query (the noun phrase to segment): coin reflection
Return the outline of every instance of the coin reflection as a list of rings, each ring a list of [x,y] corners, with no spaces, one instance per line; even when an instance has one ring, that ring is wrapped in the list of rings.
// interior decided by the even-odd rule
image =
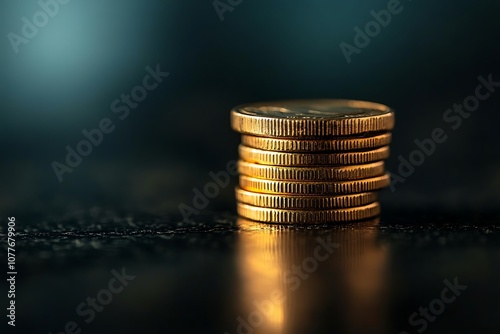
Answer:
[[[360,333],[364,332],[381,333],[386,331],[385,278],[388,250],[377,243],[378,219],[352,224],[330,227],[310,227],[282,226],[258,223],[239,218],[238,262],[241,288],[236,298],[242,312],[236,321],[236,333],[307,333],[339,330]]]

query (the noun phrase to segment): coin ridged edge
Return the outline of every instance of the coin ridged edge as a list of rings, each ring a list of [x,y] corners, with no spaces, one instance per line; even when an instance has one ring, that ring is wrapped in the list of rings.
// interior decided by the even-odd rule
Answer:
[[[310,195],[349,194],[370,192],[387,187],[390,183],[390,177],[388,173],[382,176],[358,180],[335,182],[299,182],[268,180],[249,177],[244,175],[240,175],[239,180],[239,187],[247,191],[276,194],[295,194]]]
[[[352,180],[368,178],[382,175],[385,169],[384,162],[382,161],[359,165],[339,166],[322,166],[306,167],[265,165],[239,160],[238,163],[238,170],[240,174],[253,177],[273,180],[306,181],[333,181]]]
[[[253,206],[242,203],[237,203],[237,211],[240,216],[256,221],[278,223],[286,223],[290,224],[297,223],[311,224],[333,222],[344,222],[360,220],[373,217],[380,214],[380,206],[377,201],[368,205],[342,209],[330,210],[320,210],[312,211],[272,209]]]
[[[335,151],[348,151],[364,149],[372,149],[388,145],[390,144],[392,138],[391,133],[384,133],[379,135],[375,135],[370,137],[358,137],[327,139],[317,139],[313,140],[309,139],[289,139],[261,137],[246,135],[242,135],[241,141],[243,145],[254,148],[264,150],[286,152],[312,152]]]
[[[258,231],[260,232],[265,231],[270,232],[293,233],[299,232],[304,228],[309,230],[313,228],[312,224],[292,224],[294,223],[284,224],[268,223],[249,219],[241,216],[239,216],[236,221],[237,226],[239,231]],[[376,216],[357,221],[345,222],[345,226],[349,226],[365,228],[376,228],[380,223],[380,218],[377,214]],[[314,224],[319,228],[323,228],[321,226],[329,223],[318,223],[320,224]]]
[[[293,138],[298,137],[314,137],[345,136],[380,131],[388,131],[393,129],[394,125],[394,112],[389,112],[381,115],[336,119],[315,119],[307,118],[301,119],[261,117],[242,114],[232,109],[231,114],[231,125],[234,130],[241,133],[267,137]]]
[[[241,159],[250,162],[268,165],[293,166],[331,165],[357,165],[387,159],[390,154],[389,146],[386,146],[372,150],[355,152],[333,153],[323,153],[319,154],[309,153],[291,153],[268,151],[257,149],[242,145],[239,145],[239,154]]]
[[[273,194],[258,193],[245,190],[237,187],[235,191],[237,201],[246,204],[260,207],[284,209],[323,209],[346,208],[364,205],[375,202],[377,199],[377,194],[373,192],[354,194],[335,196],[309,196]]]

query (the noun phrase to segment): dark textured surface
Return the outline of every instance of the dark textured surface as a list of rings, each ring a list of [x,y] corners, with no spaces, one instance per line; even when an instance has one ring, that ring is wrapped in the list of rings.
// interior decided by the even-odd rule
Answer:
[[[0,48],[0,221],[1,246],[5,247],[6,216],[17,217],[18,325],[13,333],[61,333],[68,321],[76,321],[83,333],[238,333],[238,317],[246,318],[257,308],[252,302],[266,300],[273,288],[285,288],[286,302],[273,308],[274,317],[247,333],[382,333],[417,332],[408,322],[408,316],[440,295],[444,280],[456,277],[469,288],[426,328],[427,333],[498,333],[500,243],[497,214],[422,214],[420,210],[481,212],[500,209],[500,158],[498,148],[500,86],[467,118],[444,119],[448,109],[465,102],[476,90],[480,76],[500,82],[498,1],[401,1],[404,9],[348,63],[339,45],[354,42],[357,28],[364,29],[375,13],[386,9],[390,1],[249,1],[101,0],[70,1],[16,54],[7,35],[22,33],[24,17],[31,20],[41,6],[36,0],[0,2],[0,30],[4,35]],[[195,205],[195,189],[201,191],[214,180],[209,174],[223,172],[238,155],[239,135],[229,128],[229,111],[233,106],[254,101],[324,97],[368,100],[387,104],[397,111],[387,170],[401,176],[401,159],[409,159],[434,130],[442,128],[448,139],[425,156],[425,161],[397,183],[395,191],[380,193],[384,213],[379,226],[321,227],[277,231],[239,225],[231,214],[194,216],[195,223],[179,223],[179,207]],[[77,305],[106,288],[112,277],[111,270],[124,268],[137,277],[88,324],[75,311]],[[116,128],[60,182],[52,162],[67,163],[67,146],[74,149],[86,138],[81,131],[97,129],[102,119],[111,119]],[[294,292],[282,279],[294,264],[300,264],[314,252],[319,234],[337,240],[340,245]],[[147,66],[158,66],[171,75],[125,118],[110,105],[143,81]],[[199,211],[233,209],[236,177]],[[214,7],[215,3],[240,3],[220,17]],[[5,307],[7,287],[5,277],[0,280],[0,304]],[[0,265],[5,271],[6,252],[0,252]],[[150,216],[127,216],[139,212]],[[389,207],[405,210],[392,213]]]
[[[252,329],[254,333],[398,333],[403,330],[414,333],[423,327],[409,325],[408,316],[440,296],[447,278],[451,283],[455,278],[468,288],[425,328],[427,333],[497,333],[500,326],[498,318],[500,290],[500,214],[470,214],[458,215],[385,212],[380,220],[336,226],[283,227],[250,223],[240,220],[230,213],[199,216],[192,223],[179,222],[176,218],[148,216],[118,218],[111,212],[97,211],[63,217],[48,217],[40,221],[29,217],[17,217],[18,313],[16,333],[60,333],[68,321],[75,321],[84,333],[238,333],[238,317],[248,320],[249,315],[270,300],[274,290],[282,291],[285,297],[281,303],[274,303]],[[76,312],[76,306],[106,287],[112,277],[111,270],[124,268],[135,277],[88,325]],[[297,280],[298,275],[288,273],[314,255],[318,237],[338,243],[338,247],[303,279]],[[5,231],[1,228],[3,246]]]

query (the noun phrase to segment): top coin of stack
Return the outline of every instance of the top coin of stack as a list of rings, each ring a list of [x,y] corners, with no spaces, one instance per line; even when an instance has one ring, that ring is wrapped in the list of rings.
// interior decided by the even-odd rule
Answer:
[[[242,134],[242,143],[239,148],[240,159],[238,163],[240,182],[236,190],[237,210],[240,216],[253,220],[272,223],[321,223],[354,221],[373,217],[379,214],[380,208],[375,191],[389,185],[389,176],[385,173],[383,160],[389,157],[390,130],[394,127],[394,111],[387,106],[370,102],[350,100],[328,100],[324,99],[272,102],[248,104],[236,107],[231,111],[231,124],[233,129]]]

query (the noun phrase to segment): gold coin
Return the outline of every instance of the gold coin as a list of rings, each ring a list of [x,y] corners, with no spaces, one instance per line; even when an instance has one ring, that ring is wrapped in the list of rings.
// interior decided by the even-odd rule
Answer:
[[[255,192],[278,194],[320,195],[351,194],[369,192],[377,190],[386,187],[390,184],[390,178],[388,173],[382,176],[358,180],[335,182],[313,182],[281,181],[261,179],[240,175],[239,180],[239,184],[242,189]]]
[[[377,199],[377,194],[373,192],[338,196],[286,195],[266,194],[247,191],[236,187],[236,198],[239,202],[250,205],[262,207],[284,209],[329,209],[353,207],[364,205],[375,202]]]
[[[239,153],[242,160],[255,163],[269,165],[292,166],[334,165],[358,165],[386,159],[389,157],[389,147],[387,146],[368,151],[362,151],[338,153],[324,153],[320,154],[308,153],[288,153],[262,150],[240,145],[239,148]]]
[[[342,166],[326,166],[304,167],[292,167],[282,166],[264,165],[238,160],[238,170],[240,174],[258,178],[274,180],[309,181],[337,181],[363,179],[378,176],[384,174],[384,162],[380,161],[372,163],[360,165]]]
[[[239,215],[245,218],[257,221],[273,223],[293,224],[297,223],[312,224],[335,222],[346,222],[360,220],[374,217],[380,214],[380,206],[378,201],[367,205],[350,208],[331,210],[288,210],[258,207],[249,205],[242,203],[237,203],[237,211]]]
[[[239,216],[236,220],[236,224],[238,228],[238,231],[259,232],[266,232],[291,233],[295,233],[300,231],[300,226],[296,225],[288,224],[282,225],[270,223],[260,222]],[[376,228],[380,223],[380,217],[371,217],[361,221],[347,222],[341,227],[351,226],[357,228]],[[310,224],[307,224],[302,226],[309,230],[314,227]],[[317,228],[324,229],[319,223]],[[330,232],[331,231],[331,227],[329,227]]]
[[[287,139],[260,137],[246,135],[242,135],[242,144],[251,147],[264,150],[287,152],[311,152],[334,151],[349,151],[367,149],[371,149],[389,145],[391,141],[391,134],[389,133],[382,134],[366,137],[353,137],[329,139],[316,139],[312,140],[302,139]]]
[[[294,233],[300,231],[300,227],[296,225],[289,224],[281,225],[270,223],[266,223],[260,222],[239,216],[236,220],[236,224],[238,227],[238,231],[247,232],[272,232],[285,233],[289,232]],[[376,228],[380,223],[380,217],[370,217],[360,221],[356,221],[349,223],[343,224],[341,228],[351,227],[356,228]],[[304,228],[310,229],[313,227],[310,225],[305,225]],[[317,229],[318,227],[320,232],[323,227],[318,224]],[[329,227],[329,232],[332,232],[331,227]]]
[[[286,101],[255,103],[234,107],[231,112],[231,125],[234,130],[241,133],[267,137],[294,138],[349,136],[365,133],[391,130],[394,126],[394,113],[392,109],[384,105],[365,101],[323,99],[325,100],[308,100]]]

